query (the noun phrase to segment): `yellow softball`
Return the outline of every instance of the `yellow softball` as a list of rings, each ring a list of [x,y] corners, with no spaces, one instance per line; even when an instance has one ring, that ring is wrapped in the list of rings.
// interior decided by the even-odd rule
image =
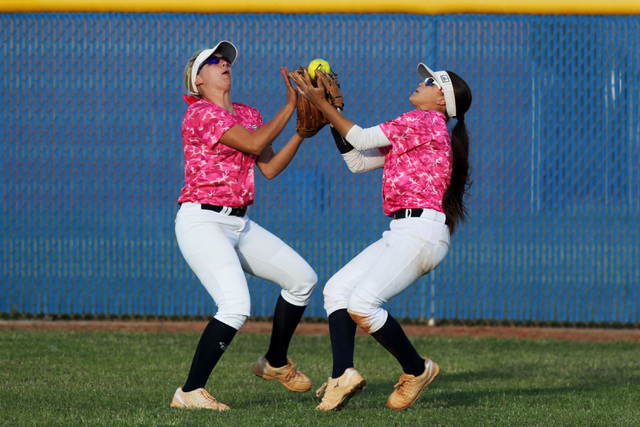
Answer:
[[[316,70],[320,70],[325,73],[330,73],[331,71],[329,63],[323,59],[318,58],[311,61],[307,67],[309,75],[312,80],[315,80],[316,74]]]

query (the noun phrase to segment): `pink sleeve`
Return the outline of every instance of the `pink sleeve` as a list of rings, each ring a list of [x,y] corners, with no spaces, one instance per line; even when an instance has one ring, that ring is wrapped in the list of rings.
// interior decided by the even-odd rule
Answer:
[[[447,133],[446,123],[440,113],[429,111],[414,110],[404,114],[393,120],[381,124],[380,127],[400,155],[404,153],[436,138],[436,133],[442,130]]]
[[[194,124],[193,128],[194,134],[199,140],[206,142],[207,146],[212,147],[217,143],[225,132],[234,126],[240,124],[239,119],[226,111],[226,110],[208,105],[201,107],[196,107],[191,118]]]

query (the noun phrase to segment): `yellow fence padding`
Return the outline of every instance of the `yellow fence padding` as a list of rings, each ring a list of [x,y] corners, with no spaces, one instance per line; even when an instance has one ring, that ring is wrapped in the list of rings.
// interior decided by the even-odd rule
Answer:
[[[233,1],[221,0],[23,0],[1,0],[0,5],[0,12],[163,12],[186,13],[401,13],[424,14],[473,13],[488,14],[589,15],[640,15],[640,0],[512,0],[450,0],[443,2],[415,0],[326,0],[319,2],[300,0],[239,0]]]

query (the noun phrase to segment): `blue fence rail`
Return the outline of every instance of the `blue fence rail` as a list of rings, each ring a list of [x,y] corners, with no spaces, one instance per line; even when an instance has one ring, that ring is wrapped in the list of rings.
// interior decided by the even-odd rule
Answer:
[[[2,124],[2,212],[0,252],[0,313],[148,315],[207,315],[216,311],[213,303],[180,256],[172,229],[182,177],[180,126],[186,106],[181,98],[183,66],[193,51],[222,39],[234,40],[240,51],[234,77],[233,100],[257,107],[268,120],[282,104],[283,87],[278,67],[295,68],[318,56],[329,60],[342,81],[347,115],[362,126],[371,126],[409,110],[408,98],[418,82],[416,63],[453,70],[467,80],[474,92],[474,104],[467,117],[472,143],[473,182],[469,221],[454,236],[452,248],[443,265],[388,305],[398,318],[477,319],[522,321],[639,322],[640,282],[640,163],[640,16],[585,16],[346,14],[297,15],[279,14],[219,14],[20,13],[0,15],[0,117]],[[353,176],[345,169],[326,129],[305,144],[289,168],[271,182],[258,177],[256,202],[249,215],[293,246],[317,269],[321,284],[305,316],[323,316],[321,289],[327,278],[381,234],[388,222],[381,212],[380,172]],[[279,289],[274,285],[251,277],[254,316],[269,316]],[[293,132],[293,120],[285,133]]]

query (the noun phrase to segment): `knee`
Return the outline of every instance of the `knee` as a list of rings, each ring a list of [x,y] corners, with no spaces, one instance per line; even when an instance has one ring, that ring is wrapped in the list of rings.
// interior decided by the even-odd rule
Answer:
[[[364,331],[370,334],[379,330],[385,323],[388,315],[387,311],[378,306],[368,304],[355,298],[351,298],[348,303],[347,310],[350,316],[359,327]]]
[[[239,314],[225,313],[218,312],[214,317],[221,322],[239,331],[243,325],[249,317],[248,315]]]
[[[312,270],[308,275],[307,279],[303,283],[301,287],[302,291],[302,295],[304,295],[307,300],[307,304],[308,304],[312,294],[316,289],[318,281],[318,277],[315,271]]]
[[[380,308],[381,313],[360,313],[347,309],[350,316],[359,327],[365,332],[370,334],[374,333],[380,329],[384,324],[388,313]]]
[[[339,298],[340,298],[339,293],[340,287],[335,285],[331,280],[327,282],[323,290],[323,297],[325,301],[331,300],[335,300]]]
[[[295,286],[283,289],[282,293],[281,293],[284,299],[294,305],[301,306],[307,306],[310,302],[317,285],[318,279],[317,274],[312,269],[305,277],[298,280]]]
[[[329,280],[323,290],[323,294],[324,308],[327,314],[330,315],[334,312],[341,309],[346,309],[349,296],[348,288],[345,286]]]
[[[214,317],[218,320],[228,325],[237,330],[240,329],[250,316],[251,310],[249,298],[239,298],[235,300],[228,300],[220,301],[217,305],[218,310]]]

